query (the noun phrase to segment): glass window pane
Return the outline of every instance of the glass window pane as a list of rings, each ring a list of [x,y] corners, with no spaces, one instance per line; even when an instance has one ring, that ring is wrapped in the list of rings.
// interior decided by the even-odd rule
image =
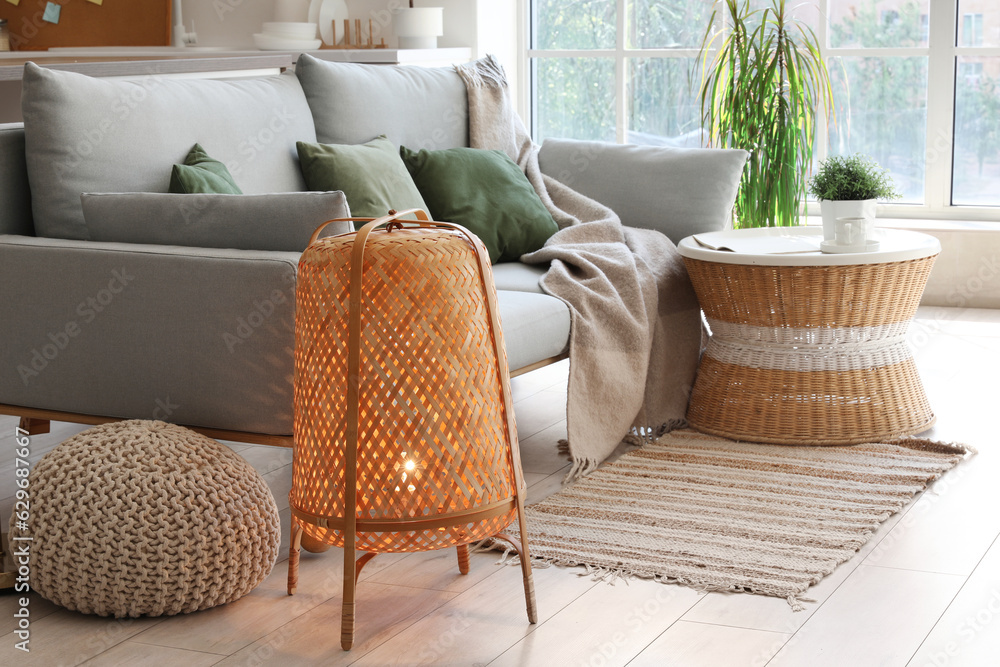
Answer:
[[[890,171],[897,188],[903,196],[899,203],[922,203],[924,199],[924,176],[927,90],[927,57],[837,57],[830,59],[829,68],[834,91],[835,115],[829,131],[829,154],[844,155],[859,153],[869,155]]]
[[[700,147],[705,145],[700,119],[700,100],[698,94],[699,61],[695,58],[629,58],[630,87],[629,128],[625,143],[690,147]]]
[[[533,26],[534,49],[561,49],[572,50],[595,49],[615,49],[617,4],[615,0],[577,0],[570,2],[563,0],[533,0],[532,6],[534,14]]]
[[[614,60],[610,58],[534,58],[533,62],[534,76],[534,138],[540,142],[549,137],[595,140],[616,141],[614,80],[615,76]]]
[[[995,0],[959,0],[958,7],[958,24],[957,45],[963,47],[1000,47],[1000,4]]]
[[[713,0],[631,0],[629,41],[632,48],[699,48],[712,13]]]
[[[985,205],[1000,206],[1000,57],[958,57],[957,63],[952,203],[956,205]]]
[[[829,0],[830,29],[829,38],[831,47],[926,47],[928,43],[929,0]]]

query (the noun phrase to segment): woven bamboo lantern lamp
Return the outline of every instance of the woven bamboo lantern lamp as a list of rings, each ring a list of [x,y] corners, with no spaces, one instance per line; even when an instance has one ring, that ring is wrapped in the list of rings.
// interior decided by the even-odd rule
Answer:
[[[482,244],[463,227],[430,221],[422,210],[409,210],[370,221],[357,232],[317,240],[321,227],[301,257],[298,270],[295,365],[293,486],[289,497],[293,520],[288,570],[288,594],[295,593],[301,540],[344,548],[342,646],[347,651],[353,644],[356,581],[362,567],[378,553],[425,551],[457,546],[459,571],[468,573],[468,544],[494,536],[512,543],[520,556],[529,622],[537,622],[523,510],[524,485],[510,394],[509,378],[488,254]],[[517,518],[521,542],[502,533]],[[416,213],[419,222],[399,222],[398,217]],[[356,562],[355,550],[365,552]]]

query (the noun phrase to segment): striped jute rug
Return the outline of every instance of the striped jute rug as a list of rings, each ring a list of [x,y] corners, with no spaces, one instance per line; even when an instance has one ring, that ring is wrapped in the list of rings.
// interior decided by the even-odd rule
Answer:
[[[795,609],[802,608],[803,593],[862,547],[881,522],[904,506],[915,494],[974,450],[967,447],[912,438],[842,447],[804,447],[738,443],[686,430],[669,433],[654,443],[631,452],[526,510],[532,558],[557,565],[579,565],[601,577],[634,576],[684,584],[701,590],[745,592],[786,598]]]

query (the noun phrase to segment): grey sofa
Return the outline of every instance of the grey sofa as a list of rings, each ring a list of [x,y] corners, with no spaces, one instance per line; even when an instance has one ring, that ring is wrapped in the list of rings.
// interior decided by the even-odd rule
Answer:
[[[292,362],[297,252],[256,247],[193,247],[189,245],[93,240],[78,206],[81,192],[166,192],[166,166],[179,161],[196,141],[229,166],[247,194],[305,190],[295,156],[295,140],[358,144],[384,133],[395,143],[417,148],[446,148],[469,143],[465,87],[453,70],[334,64],[301,57],[295,74],[232,81],[147,79],[140,82],[111,81],[48,71],[30,65],[24,80],[24,124],[0,126],[0,414],[93,423],[109,418],[155,418],[191,426],[224,438],[289,445],[292,428]],[[676,241],[694,231],[722,228],[727,219],[744,156],[727,151],[616,146],[591,142],[547,141],[539,157],[545,172],[615,208],[627,224],[661,229]],[[566,305],[541,291],[537,280],[547,267],[508,263],[493,267],[510,366],[514,372],[539,366],[565,355],[571,323]]]

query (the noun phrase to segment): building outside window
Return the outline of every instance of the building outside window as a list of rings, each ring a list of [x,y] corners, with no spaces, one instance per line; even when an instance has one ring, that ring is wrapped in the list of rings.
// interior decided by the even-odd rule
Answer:
[[[816,140],[816,158],[831,154],[867,153],[891,170],[904,199],[886,209],[887,216],[1000,220],[1000,166],[1000,1],[983,0],[807,0],[787,3],[816,32],[826,56],[834,89],[835,116]],[[703,146],[698,89],[702,73],[697,53],[712,13],[712,0],[525,0],[530,30],[527,56],[531,85],[531,121],[534,138],[565,137],[658,145]],[[769,6],[768,0],[751,0],[754,7]]]

